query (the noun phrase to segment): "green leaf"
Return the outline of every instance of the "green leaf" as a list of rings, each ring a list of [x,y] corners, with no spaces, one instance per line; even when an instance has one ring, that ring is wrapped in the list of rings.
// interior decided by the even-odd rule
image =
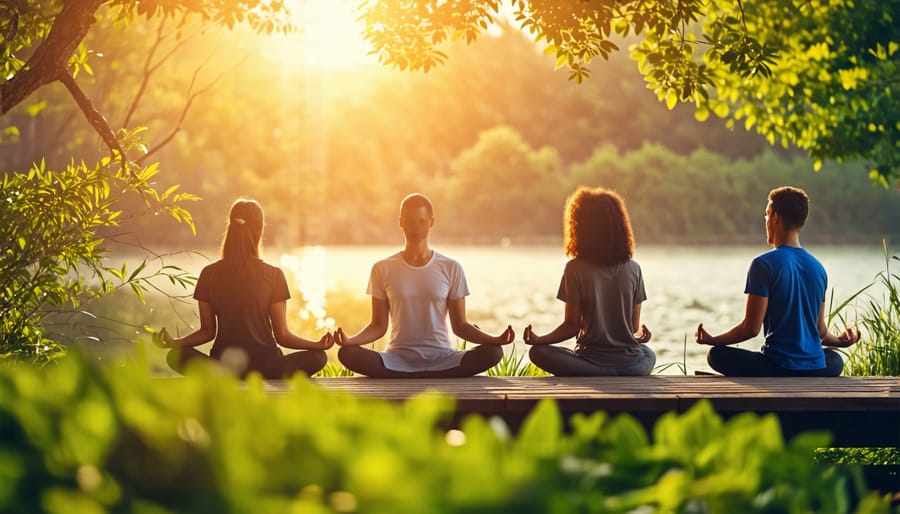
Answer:
[[[552,399],[542,399],[531,412],[524,422],[514,443],[517,450],[532,455],[543,455],[547,456],[555,454],[559,449],[559,438],[562,431],[562,418],[558,407]]]

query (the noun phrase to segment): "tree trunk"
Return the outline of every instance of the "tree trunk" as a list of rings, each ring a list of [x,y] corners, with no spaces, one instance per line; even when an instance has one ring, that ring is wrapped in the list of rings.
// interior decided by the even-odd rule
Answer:
[[[60,79],[62,75],[68,73],[67,66],[69,58],[84,38],[95,19],[94,14],[106,0],[66,0],[62,9],[55,19],[46,40],[40,45],[21,71],[16,73],[14,77],[0,86],[0,114],[5,114],[42,86]]]

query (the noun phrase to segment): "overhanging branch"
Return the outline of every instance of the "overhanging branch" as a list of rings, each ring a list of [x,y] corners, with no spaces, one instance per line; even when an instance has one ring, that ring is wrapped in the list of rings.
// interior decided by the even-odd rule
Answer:
[[[64,72],[59,79],[65,86],[75,100],[81,110],[94,130],[100,135],[111,151],[118,152],[119,157],[123,163],[126,162],[125,153],[119,144],[113,132],[109,126],[106,120],[94,107],[90,100],[79,87],[72,76]]]
[[[41,87],[59,79],[60,75],[66,73],[69,58],[84,38],[95,19],[94,15],[97,10],[106,0],[80,0],[65,2],[48,34],[47,39],[41,43],[23,68],[16,73],[11,79],[0,85],[0,114],[5,114]]]

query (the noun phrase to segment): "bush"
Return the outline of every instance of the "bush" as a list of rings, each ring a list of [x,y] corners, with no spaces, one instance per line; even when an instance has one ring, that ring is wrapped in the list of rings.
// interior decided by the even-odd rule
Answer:
[[[120,287],[129,286],[141,297],[151,278],[163,276],[183,286],[194,282],[179,269],[168,265],[150,274],[146,260],[135,269],[108,267],[105,260],[106,242],[101,232],[120,226],[122,218],[121,202],[130,196],[140,197],[148,213],[167,213],[193,228],[191,217],[181,204],[197,199],[192,194],[176,193],[177,185],[162,193],[157,192],[151,181],[158,171],[157,166],[120,165],[120,161],[106,157],[92,168],[83,163],[71,164],[61,171],[48,170],[43,162],[35,165],[26,173],[5,173],[0,182],[0,240],[3,244],[0,254],[0,358],[46,364],[65,353],[64,345],[45,331],[44,319],[49,312],[65,307],[76,309],[88,299],[105,295]]]
[[[292,379],[286,391],[272,391],[256,376],[243,384],[210,368],[194,367],[184,379],[153,378],[142,362],[102,368],[71,354],[52,367],[5,367],[0,370],[0,511],[16,513],[193,513],[267,513],[364,512],[368,513],[517,512],[707,512],[888,512],[886,500],[866,491],[856,467],[821,463],[812,458],[813,449],[828,445],[828,435],[814,432],[784,442],[776,418],[742,415],[725,422],[704,402],[684,415],[665,415],[653,430],[653,441],[635,420],[625,415],[612,419],[600,413],[572,418],[572,430],[565,434],[559,410],[551,400],[540,403],[514,437],[500,420],[468,417],[458,429],[446,430],[443,424],[453,405],[449,398],[429,394],[398,404],[323,391],[302,376]]]

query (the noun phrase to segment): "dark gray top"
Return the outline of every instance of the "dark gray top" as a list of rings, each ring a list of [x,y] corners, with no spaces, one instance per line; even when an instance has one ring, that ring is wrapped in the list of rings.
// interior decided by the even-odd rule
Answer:
[[[290,299],[290,293],[282,270],[260,260],[252,261],[242,277],[235,273],[221,260],[204,267],[195,286],[194,299],[210,303],[217,320],[217,334],[211,353],[212,357],[219,358],[226,348],[236,346],[248,352],[250,357],[281,354],[274,338],[269,313],[271,304]]]
[[[647,299],[640,265],[634,260],[611,266],[597,266],[580,257],[569,261],[566,265],[557,297],[564,302],[578,305],[581,315],[582,325],[575,350],[579,356],[602,365],[616,364],[617,356],[625,362],[640,356],[639,342],[635,339],[632,318],[634,307]]]

